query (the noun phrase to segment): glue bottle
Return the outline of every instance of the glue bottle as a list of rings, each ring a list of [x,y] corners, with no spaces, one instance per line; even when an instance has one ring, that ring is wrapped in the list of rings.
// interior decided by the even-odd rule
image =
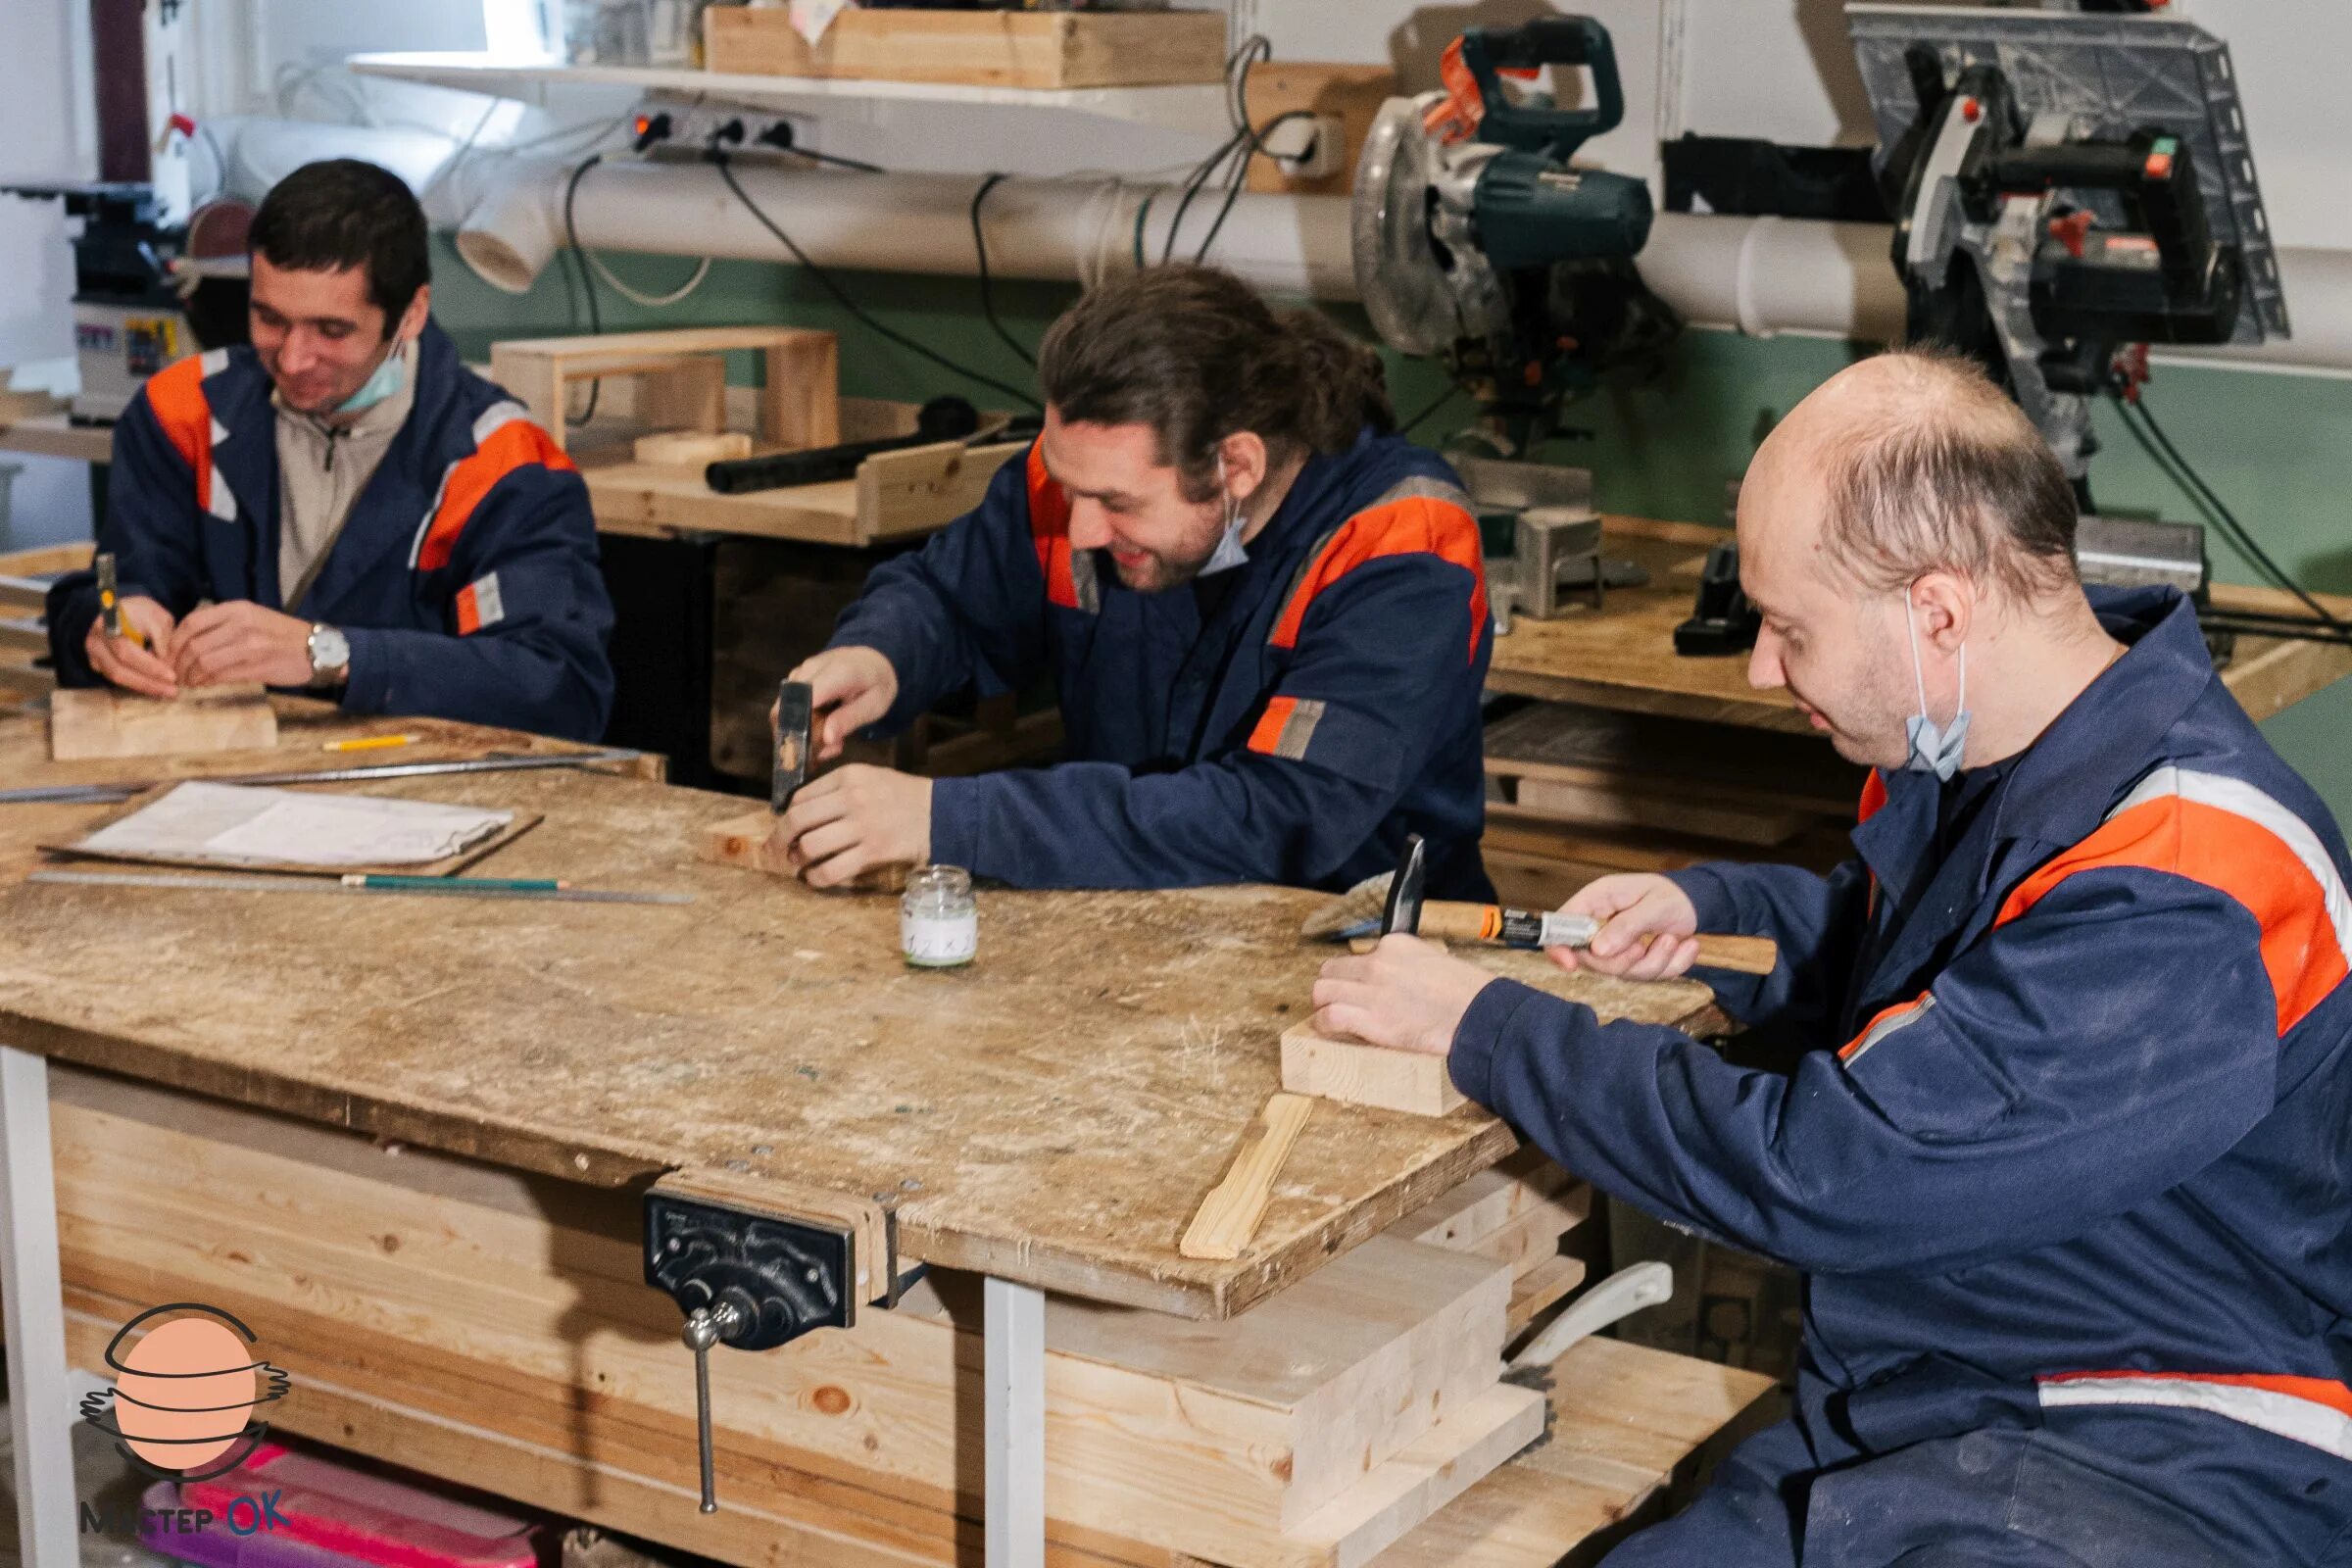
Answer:
[[[968,872],[959,867],[934,864],[911,871],[902,898],[901,933],[904,956],[910,966],[930,968],[956,967],[968,963],[975,957],[977,933],[976,903]]]

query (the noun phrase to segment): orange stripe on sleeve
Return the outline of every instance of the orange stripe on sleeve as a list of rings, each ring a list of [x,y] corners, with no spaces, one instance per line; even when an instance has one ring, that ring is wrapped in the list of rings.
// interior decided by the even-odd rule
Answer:
[[[1874,1014],[1854,1038],[1838,1051],[1839,1061],[1848,1061],[1888,1033],[1897,1021],[1921,1008],[1929,999],[1924,993],[1920,998],[1890,1005]]]
[[[1996,917],[1995,926],[2023,916],[2069,876],[2091,869],[2133,867],[2185,876],[2229,896],[2253,913],[2261,928],[2261,955],[2276,998],[2278,1032],[2285,1034],[2347,977],[2347,964],[2321,883],[2287,844],[2262,824],[2225,807],[2166,794],[2119,811],[2079,844],[2040,867],[2011,893]]]
[[[1435,498],[1415,496],[1376,505],[1354,515],[1340,527],[1311,562],[1268,638],[1275,647],[1295,648],[1303,620],[1315,597],[1356,567],[1374,560],[1402,555],[1430,554],[1462,567],[1471,573],[1471,632],[1465,660],[1473,659],[1489,618],[1481,538],[1475,518],[1461,507]]]
[[[203,389],[204,366],[201,356],[189,356],[150,377],[145,387],[149,405],[167,438],[194,471],[194,498],[198,509],[210,510],[212,481],[212,412]]]
[[[1298,698],[1279,695],[1269,700],[1266,710],[1248,740],[1248,749],[1265,755],[1273,755],[1279,747],[1286,727],[1297,710]]]
[[[431,570],[448,565],[460,536],[479,504],[500,481],[520,467],[536,465],[560,471],[574,471],[575,466],[546,432],[528,419],[515,418],[500,425],[482,440],[474,453],[452,466],[439,505],[417,550],[416,569]]]

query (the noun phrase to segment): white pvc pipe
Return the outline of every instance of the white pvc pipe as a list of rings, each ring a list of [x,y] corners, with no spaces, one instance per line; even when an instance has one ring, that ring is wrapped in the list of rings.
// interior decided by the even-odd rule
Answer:
[[[1660,213],[1639,263],[1645,282],[1690,322],[1763,337],[1786,332],[1886,342],[1901,335],[1905,307],[1886,225]],[[977,272],[968,214],[978,175],[787,171],[744,163],[733,172],[747,192],[819,266],[961,276]],[[1140,212],[1144,255],[1157,258],[1179,200],[1178,190],[1100,180],[1003,180],[984,206],[992,273],[1011,278],[1090,281],[1131,267]],[[791,256],[707,165],[623,161],[596,168],[581,184],[574,210],[581,242],[592,249],[788,262]],[[1211,259],[1268,292],[1331,299],[1359,298],[1350,253],[1348,198],[1242,194],[1218,233]],[[561,205],[570,166],[510,162],[457,232],[458,251],[487,282],[521,294],[564,245]],[[2352,252],[2286,250],[2280,261],[2295,337],[2254,349],[2172,350],[2161,357],[2253,368],[2352,371]],[[1177,254],[1189,255],[1206,232],[1221,196],[1202,196],[1186,215]]]

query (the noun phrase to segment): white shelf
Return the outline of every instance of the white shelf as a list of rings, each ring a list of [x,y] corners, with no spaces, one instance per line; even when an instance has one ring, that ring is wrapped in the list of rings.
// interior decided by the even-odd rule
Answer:
[[[346,63],[355,74],[538,102],[547,86],[574,85],[624,86],[646,95],[702,96],[741,106],[786,105],[819,100],[887,101],[1053,109],[1205,134],[1223,134],[1229,126],[1222,84],[1112,88],[1036,89],[862,79],[812,78],[714,73],[697,70],[517,64],[467,51],[355,54]]]

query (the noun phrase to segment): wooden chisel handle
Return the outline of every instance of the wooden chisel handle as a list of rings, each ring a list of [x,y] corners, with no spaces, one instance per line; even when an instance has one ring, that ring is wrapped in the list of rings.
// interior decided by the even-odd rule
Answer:
[[[1425,937],[1459,942],[1485,942],[1525,949],[1552,946],[1583,947],[1583,940],[1558,941],[1559,916],[1468,903],[1437,901],[1423,905],[1418,933]],[[1771,974],[1777,965],[1777,944],[1771,938],[1719,934],[1699,934],[1697,965],[1758,975]],[[1551,942],[1544,941],[1546,922],[1552,923]]]

